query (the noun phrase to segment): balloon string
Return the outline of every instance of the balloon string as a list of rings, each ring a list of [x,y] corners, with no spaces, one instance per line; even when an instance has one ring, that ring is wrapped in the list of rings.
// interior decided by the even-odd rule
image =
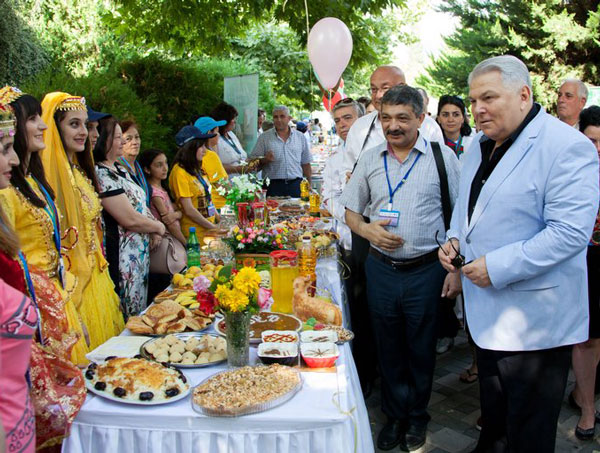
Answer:
[[[314,101],[312,93],[314,92],[314,85],[312,77],[312,68],[309,60],[309,76],[311,88],[310,105],[311,103],[311,115],[314,110]],[[310,33],[309,18],[309,13],[307,0],[304,0],[305,10],[306,19],[307,37],[307,44],[308,42],[308,38]]]

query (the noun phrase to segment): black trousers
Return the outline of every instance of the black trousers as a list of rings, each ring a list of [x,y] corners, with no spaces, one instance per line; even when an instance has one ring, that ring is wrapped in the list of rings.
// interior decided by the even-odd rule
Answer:
[[[440,298],[440,302],[438,306],[438,318],[437,337],[438,339],[445,338],[455,338],[460,327],[460,324],[454,310],[456,299]]]
[[[300,198],[300,184],[302,180],[301,178],[291,180],[279,179],[274,179],[270,180],[267,189],[267,196],[288,196],[296,198]]]
[[[493,351],[476,347],[480,387],[480,395],[482,418],[482,431],[475,451],[479,453],[531,453],[552,453],[555,449],[557,423],[565,390],[571,358],[571,345],[545,350],[517,352]]]
[[[365,271],[365,263],[370,245],[368,241],[360,236],[352,234],[352,251],[342,251],[342,259],[350,270],[350,277],[344,281],[349,306],[351,326],[355,336],[352,345],[352,353],[363,390],[367,384],[372,384],[377,376],[378,361],[371,321],[367,298],[367,289]]]
[[[369,255],[366,265],[369,304],[376,341],[382,379],[382,409],[385,414],[394,419],[406,421],[411,425],[424,427],[430,419],[427,408],[431,393],[435,365],[436,327],[437,308],[443,283],[446,273],[438,261],[401,271]]]

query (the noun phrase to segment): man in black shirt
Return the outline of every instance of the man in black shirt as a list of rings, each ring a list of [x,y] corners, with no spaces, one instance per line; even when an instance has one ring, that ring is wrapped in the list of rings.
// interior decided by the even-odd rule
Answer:
[[[588,336],[588,309],[585,254],[598,209],[598,155],[589,140],[569,126],[548,114],[533,101],[530,76],[526,66],[515,57],[506,55],[488,59],[477,65],[469,76],[471,109],[481,130],[462,160],[461,178],[458,197],[447,236],[450,240],[440,249],[438,256],[448,272],[461,272],[467,322],[476,347],[481,399],[482,429],[476,452],[487,453],[554,452],[556,427],[567,380],[572,345],[586,340]]]

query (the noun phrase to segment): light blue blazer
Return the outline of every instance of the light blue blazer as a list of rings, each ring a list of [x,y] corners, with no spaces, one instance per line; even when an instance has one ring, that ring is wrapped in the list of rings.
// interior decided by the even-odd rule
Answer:
[[[484,256],[492,286],[480,289],[463,276],[462,280],[468,326],[475,342],[481,348],[502,351],[521,351],[545,349],[582,342],[588,339],[588,312],[586,262],[586,250],[599,207],[599,165],[597,152],[589,139],[578,131],[548,114],[542,109],[521,133],[500,161],[481,190],[470,223],[468,219],[468,203],[472,181],[481,163],[480,132],[461,161],[462,165],[458,199],[456,203],[448,236],[459,238],[461,252],[468,261]]]

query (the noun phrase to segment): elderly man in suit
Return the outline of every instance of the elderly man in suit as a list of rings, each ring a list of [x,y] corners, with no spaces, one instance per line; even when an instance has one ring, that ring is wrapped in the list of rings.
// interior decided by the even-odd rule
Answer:
[[[458,196],[447,236],[449,240],[439,251],[440,261],[449,272],[461,272],[468,325],[477,348],[483,426],[476,452],[554,452],[557,421],[566,384],[572,345],[588,339],[588,320],[586,250],[598,209],[598,155],[588,139],[571,127],[548,114],[532,98],[531,79],[526,66],[516,57],[505,55],[488,59],[478,64],[469,76],[470,99],[473,113],[481,129],[468,153],[464,156]]]

